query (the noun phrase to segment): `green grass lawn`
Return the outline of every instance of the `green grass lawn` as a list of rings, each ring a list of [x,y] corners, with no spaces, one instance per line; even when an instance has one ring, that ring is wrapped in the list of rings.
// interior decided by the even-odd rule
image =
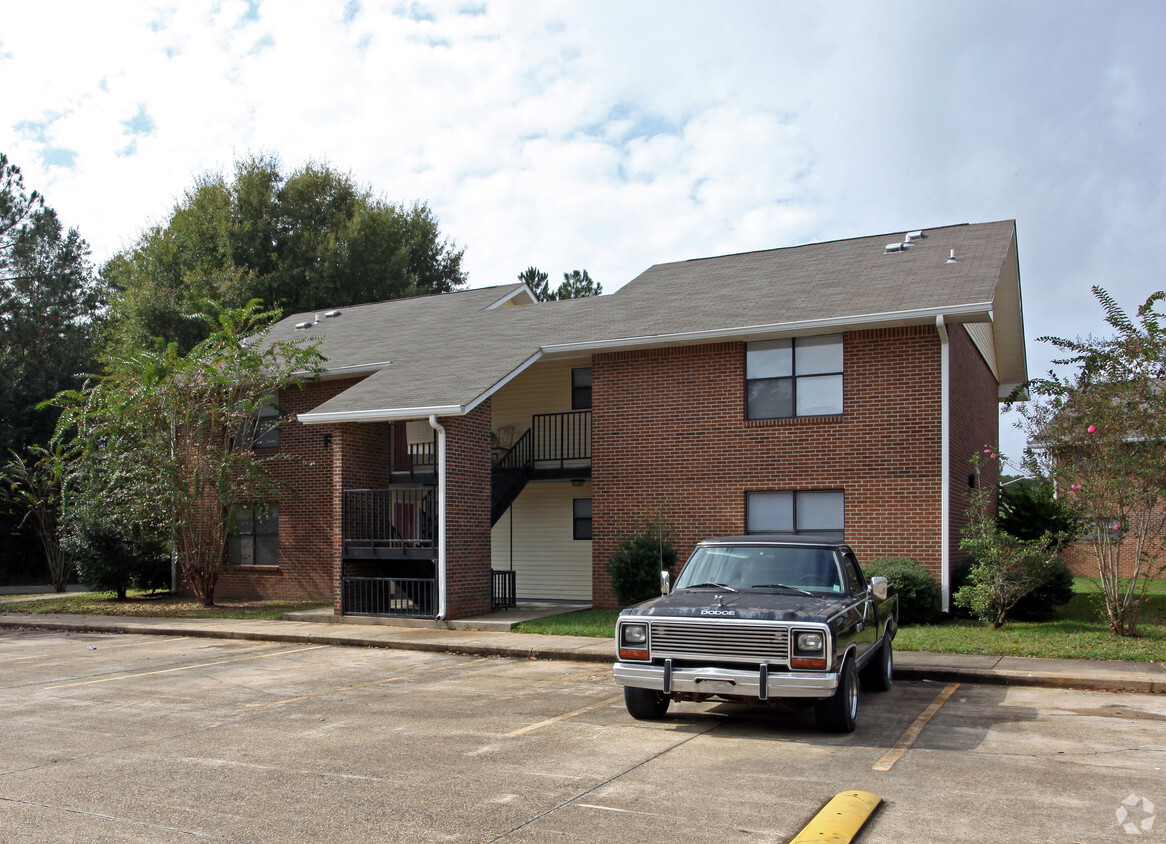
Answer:
[[[125,601],[118,602],[114,593],[82,593],[57,595],[29,600],[0,602],[0,612],[24,613],[109,615],[119,616],[199,618],[235,618],[261,620],[281,619],[285,612],[327,606],[316,602],[263,601],[245,602],[222,602],[213,607],[203,607],[200,602],[181,596],[173,596],[168,593],[154,593],[131,590]]]
[[[1154,583],[1140,611],[1140,637],[1123,639],[1112,634],[1102,619],[1099,588],[1091,578],[1076,578],[1074,585],[1075,595],[1069,603],[1058,609],[1056,618],[1043,622],[1008,621],[999,631],[971,619],[957,619],[939,624],[902,627],[894,642],[897,650],[1062,658],[1117,659],[1137,661],[1166,661],[1166,578]],[[516,629],[520,632],[612,638],[618,610],[591,609],[525,622]]]

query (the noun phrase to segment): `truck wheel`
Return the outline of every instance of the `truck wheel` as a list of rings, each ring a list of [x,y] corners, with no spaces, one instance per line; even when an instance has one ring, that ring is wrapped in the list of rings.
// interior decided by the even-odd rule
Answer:
[[[846,733],[853,732],[857,723],[858,699],[858,683],[853,658],[847,658],[841,669],[837,688],[834,695],[815,704],[815,721],[820,728],[833,732]]]
[[[662,719],[666,713],[670,702],[667,696],[654,690],[625,686],[624,689],[625,705],[628,712],[635,719],[652,721]]]
[[[892,640],[885,636],[876,654],[862,671],[860,676],[863,689],[877,691],[888,691],[893,685],[893,661]]]

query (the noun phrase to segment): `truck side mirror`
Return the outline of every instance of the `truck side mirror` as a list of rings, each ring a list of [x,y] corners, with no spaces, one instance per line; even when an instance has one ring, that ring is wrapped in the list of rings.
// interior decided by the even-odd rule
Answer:
[[[881,601],[886,600],[888,595],[889,583],[888,578],[880,576],[873,576],[871,579],[871,584],[874,596]]]
[[[660,573],[660,587],[662,595],[668,595],[670,591],[670,572],[666,570],[662,570]]]

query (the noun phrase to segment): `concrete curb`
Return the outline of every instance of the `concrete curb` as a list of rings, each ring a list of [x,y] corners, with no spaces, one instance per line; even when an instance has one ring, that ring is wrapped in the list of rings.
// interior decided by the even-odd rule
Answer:
[[[298,621],[255,621],[232,619],[190,619],[44,615],[0,611],[0,627],[78,632],[178,636],[390,649],[528,659],[549,659],[609,665],[615,661],[614,640],[487,631],[396,627],[377,625],[316,625]],[[1166,664],[1156,663],[1069,660],[895,651],[895,674],[900,679],[1143,693],[1166,694]]]

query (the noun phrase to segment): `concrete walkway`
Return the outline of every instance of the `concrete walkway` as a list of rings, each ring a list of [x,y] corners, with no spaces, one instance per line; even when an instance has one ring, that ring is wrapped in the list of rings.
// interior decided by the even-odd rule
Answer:
[[[27,614],[13,611],[19,604],[0,607],[0,628],[187,636],[398,649],[521,658],[555,659],[602,663],[615,662],[614,639],[515,633],[508,629],[517,619],[552,614],[547,608],[524,607],[486,617],[449,623],[450,627],[437,627],[433,621],[415,622],[416,626],[378,623],[355,623],[350,617],[340,624],[330,611],[289,614],[302,620],[261,621],[226,619],[140,618],[110,616]],[[1046,659],[895,651],[895,674],[902,679],[947,682],[951,681],[1166,694],[1166,665],[1160,663]]]

